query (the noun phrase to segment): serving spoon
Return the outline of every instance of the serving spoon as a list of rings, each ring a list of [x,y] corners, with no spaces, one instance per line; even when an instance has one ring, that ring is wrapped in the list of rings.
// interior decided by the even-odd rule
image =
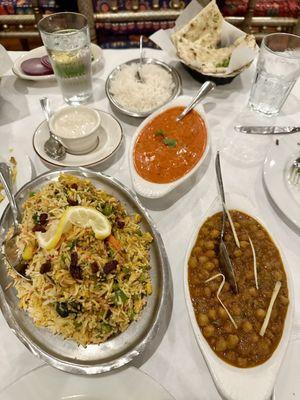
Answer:
[[[141,72],[143,61],[143,37],[141,34],[139,44],[140,54],[140,58],[138,68],[136,73],[136,77],[139,83],[144,83],[144,80],[141,74]]]
[[[53,159],[56,160],[60,160],[64,158],[66,154],[66,149],[54,135],[51,131],[49,125],[50,115],[51,117],[50,103],[49,99],[46,97],[40,99],[40,103],[46,119],[48,126],[50,136],[48,140],[44,143],[44,149],[47,155]]]
[[[3,242],[4,254],[5,258],[7,262],[15,271],[19,276],[26,280],[30,281],[30,278],[24,275],[24,267],[22,255],[17,245],[17,240],[20,233],[20,227],[21,215],[13,194],[12,193],[12,185],[11,174],[9,166],[5,163],[1,162],[0,165],[0,179],[2,183],[10,205],[12,213],[13,221],[13,233],[11,237]]]
[[[225,194],[224,189],[220,161],[220,155],[218,150],[215,162],[215,166],[218,184],[220,194],[222,202],[222,208],[223,212],[222,221],[222,228],[220,238],[219,248],[220,266],[223,271],[225,276],[229,283],[230,287],[234,294],[238,294],[238,287],[233,266],[230,258],[226,244],[224,240],[225,230],[225,223],[227,218],[225,198]]]
[[[177,123],[178,122],[184,118],[193,108],[211,92],[216,86],[215,82],[210,81],[206,81],[201,87],[198,92],[194,99],[192,101],[182,112],[176,119]]]

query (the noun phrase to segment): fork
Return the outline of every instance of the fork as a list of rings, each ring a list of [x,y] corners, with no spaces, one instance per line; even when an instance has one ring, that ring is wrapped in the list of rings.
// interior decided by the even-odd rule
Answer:
[[[298,157],[298,158],[294,160],[290,168],[289,179],[290,182],[294,185],[300,185],[300,157]]]

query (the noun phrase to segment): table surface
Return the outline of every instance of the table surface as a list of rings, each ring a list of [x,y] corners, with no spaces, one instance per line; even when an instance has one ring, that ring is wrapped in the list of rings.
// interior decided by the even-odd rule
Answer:
[[[246,109],[252,79],[255,66],[253,65],[230,84],[218,87],[204,102],[204,108],[206,112],[212,138],[212,156],[208,167],[204,176],[176,201],[172,204],[158,206],[150,202],[146,204],[162,235],[170,262],[174,289],[174,298],[171,318],[167,331],[155,351],[139,358],[133,363],[159,382],[178,400],[210,399],[215,400],[220,399],[196,342],[190,323],[185,303],[183,285],[183,269],[185,253],[191,236],[196,227],[201,216],[218,194],[212,159],[219,148],[222,153],[222,166],[226,191],[239,193],[249,197],[256,206],[271,231],[279,241],[291,270],[295,291],[295,321],[288,351],[276,384],[276,398],[288,400],[300,398],[300,390],[299,373],[300,361],[297,355],[300,351],[300,239],[298,231],[284,222],[272,206],[263,186],[262,175],[263,158],[273,139],[257,137],[248,139],[247,146],[258,155],[256,162],[249,163],[244,160],[232,158],[226,146],[233,136],[233,126],[239,122],[264,119]],[[34,131],[43,118],[38,99],[47,94],[55,108],[63,105],[62,97],[55,82],[32,82],[19,79],[9,72],[0,82],[0,150],[9,147],[21,147],[30,157],[36,175],[48,170],[34,152],[31,142]],[[17,339],[0,316],[0,390],[41,363]],[[92,103],[95,107],[112,112],[104,90],[106,76],[118,64],[137,57],[138,50],[104,50],[105,66],[93,76],[94,97]],[[139,122],[123,116],[117,115],[124,129],[125,139],[125,150],[116,162],[108,167],[105,172],[117,178],[131,188],[127,153],[132,135]],[[299,125],[300,115],[300,81],[295,86],[280,115],[276,117],[275,122],[282,125]],[[198,82],[192,79],[182,66],[171,61],[162,51],[148,49],[146,54],[173,64],[181,74],[184,94],[194,95],[200,86]],[[10,56],[14,60],[23,53],[11,51]],[[268,119],[266,123],[275,123],[273,119]]]

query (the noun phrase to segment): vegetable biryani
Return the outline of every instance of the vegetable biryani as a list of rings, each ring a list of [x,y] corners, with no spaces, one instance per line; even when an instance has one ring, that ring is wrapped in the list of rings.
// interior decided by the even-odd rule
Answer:
[[[126,330],[131,322],[137,319],[147,302],[147,296],[153,292],[149,272],[149,247],[152,240],[151,234],[142,232],[138,224],[141,218],[138,214],[132,216],[128,215],[123,205],[111,195],[94,187],[89,181],[71,175],[61,174],[57,182],[49,184],[37,193],[31,193],[23,208],[23,216],[18,246],[23,255],[24,275],[31,277],[31,282],[20,277],[10,268],[9,273],[13,277],[19,300],[19,306],[28,312],[37,326],[49,328],[52,332],[74,340],[81,345],[98,344]]]

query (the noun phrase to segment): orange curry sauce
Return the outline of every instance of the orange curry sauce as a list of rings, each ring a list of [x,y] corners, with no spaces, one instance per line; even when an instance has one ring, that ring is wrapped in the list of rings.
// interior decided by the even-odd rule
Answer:
[[[155,183],[169,183],[179,179],[189,172],[197,163],[204,153],[207,143],[207,133],[204,121],[198,113],[193,110],[185,117],[181,121],[177,122],[176,117],[183,111],[184,107],[175,107],[165,111],[157,116],[144,127],[141,132],[136,141],[134,149],[134,163],[136,170],[141,177],[148,181]]]

